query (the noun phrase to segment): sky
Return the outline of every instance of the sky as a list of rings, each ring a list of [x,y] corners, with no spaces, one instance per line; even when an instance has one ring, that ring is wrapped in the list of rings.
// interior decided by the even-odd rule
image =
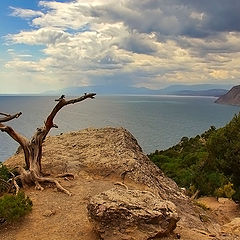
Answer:
[[[240,0],[234,0],[108,0],[59,0],[55,1],[17,0],[0,0],[0,94],[9,93],[39,93],[50,90],[54,90],[72,86],[102,85],[106,86],[124,86],[145,87],[153,89],[158,89],[175,84],[198,84],[202,83],[227,84],[239,84],[240,74]]]

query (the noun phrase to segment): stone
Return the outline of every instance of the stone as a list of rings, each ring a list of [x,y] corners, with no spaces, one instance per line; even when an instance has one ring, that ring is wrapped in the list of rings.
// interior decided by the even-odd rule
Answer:
[[[54,210],[47,210],[45,211],[44,211],[42,215],[45,217],[49,217],[55,215],[56,213],[56,211]]]
[[[176,228],[176,224],[179,220],[175,205],[169,201],[163,200],[159,197],[148,191],[132,190],[121,188],[113,188],[113,189],[103,192],[91,198],[91,199],[87,207],[88,209],[89,216],[93,224],[96,231],[103,240],[140,240],[153,239],[165,236],[172,232]]]
[[[236,234],[234,235],[240,236],[240,218],[234,218],[232,221],[222,226],[222,231],[223,233],[227,233]]]

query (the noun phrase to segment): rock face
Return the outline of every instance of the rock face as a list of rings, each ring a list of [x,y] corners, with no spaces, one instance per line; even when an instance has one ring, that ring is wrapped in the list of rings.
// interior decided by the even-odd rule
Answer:
[[[236,85],[238,86],[235,86],[224,95],[218,98],[215,102],[217,103],[224,104],[235,105],[240,106],[240,85]]]
[[[101,193],[93,197],[88,205],[88,209],[89,215],[93,221],[96,230],[103,240],[133,240],[137,239],[140,240],[155,239],[166,235],[170,233],[174,230],[179,219],[175,205],[171,202],[165,201],[158,197],[147,191],[132,190],[124,189],[115,188]]]

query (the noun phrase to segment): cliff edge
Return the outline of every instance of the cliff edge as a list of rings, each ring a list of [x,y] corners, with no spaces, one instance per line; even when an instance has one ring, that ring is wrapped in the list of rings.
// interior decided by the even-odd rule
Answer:
[[[71,182],[69,179],[61,180],[61,184],[72,193],[71,197],[54,189],[48,184],[43,191],[38,191],[33,188],[25,189],[25,193],[33,200],[33,211],[19,223],[0,225],[0,239],[7,240],[21,240],[25,239],[40,240],[76,239],[80,240],[117,239],[141,240],[150,239],[167,239],[171,240],[179,238],[191,240],[220,239],[238,239],[237,235],[221,231],[221,226],[232,219],[218,221],[213,211],[207,211],[193,204],[181,189],[177,186],[175,182],[165,176],[161,170],[153,164],[143,152],[133,135],[124,128],[85,129],[81,131],[68,133],[57,136],[48,137],[44,143],[42,164],[44,172],[53,175],[69,172],[74,173],[76,177]],[[19,152],[6,161],[7,166],[14,167],[23,164],[23,153]],[[240,214],[237,212],[232,218]]]
[[[221,96],[214,102],[217,103],[222,104],[235,105],[240,106],[240,85],[238,85],[233,87],[227,92],[227,93],[222,96]]]

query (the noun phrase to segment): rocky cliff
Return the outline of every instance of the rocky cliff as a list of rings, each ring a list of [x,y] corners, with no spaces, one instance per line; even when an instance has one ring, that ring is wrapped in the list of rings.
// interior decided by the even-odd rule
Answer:
[[[219,97],[215,102],[220,104],[224,104],[235,105],[240,106],[240,85],[236,85],[238,86],[235,86],[231,89],[225,94],[224,95]]]
[[[72,193],[71,197],[54,189],[48,184],[43,191],[38,191],[33,188],[24,189],[33,201],[33,211],[20,223],[1,226],[0,239],[11,240],[21,240],[25,239],[40,240],[51,239],[96,240],[100,239],[107,240],[127,240],[167,239],[172,240],[178,238],[190,240],[221,239],[238,239],[238,235],[221,231],[221,226],[232,219],[218,221],[213,212],[204,210],[194,205],[180,188],[170,179],[165,176],[147,157],[142,151],[135,138],[126,130],[122,128],[104,128],[100,129],[88,129],[77,132],[73,132],[47,138],[43,150],[43,171],[53,176],[62,173],[70,172],[75,174],[75,179],[71,181],[67,179],[61,181],[62,185]],[[20,152],[9,159],[6,164],[13,167],[23,163],[23,153]]]

